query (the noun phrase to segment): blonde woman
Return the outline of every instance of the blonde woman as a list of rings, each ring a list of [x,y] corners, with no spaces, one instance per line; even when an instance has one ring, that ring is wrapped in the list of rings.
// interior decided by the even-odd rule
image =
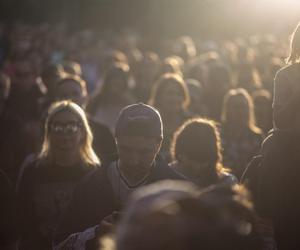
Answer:
[[[49,110],[45,125],[45,133],[42,148],[38,156],[32,161],[25,166],[24,170],[19,179],[17,187],[18,197],[18,206],[20,218],[20,226],[22,224],[20,249],[50,249],[52,236],[54,230],[62,214],[69,202],[76,184],[86,175],[98,167],[99,161],[92,147],[92,143],[93,137],[84,112],[78,105],[70,101],[63,101],[52,104]]]

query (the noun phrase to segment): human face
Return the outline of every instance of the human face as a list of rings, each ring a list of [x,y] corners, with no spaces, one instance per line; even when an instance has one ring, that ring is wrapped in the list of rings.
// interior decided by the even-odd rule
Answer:
[[[66,151],[79,151],[80,146],[82,142],[84,136],[82,124],[78,117],[70,111],[64,110],[57,113],[53,118],[50,124],[49,128],[50,148],[55,152],[56,150],[68,152]]]
[[[249,108],[247,100],[242,96],[236,96],[234,97],[233,97],[229,100],[227,108],[227,118],[228,122],[241,126],[245,126],[248,124],[249,118]]]
[[[151,166],[154,161],[156,156],[159,151],[161,144],[161,140],[152,137],[132,136],[120,136],[116,138],[118,152],[119,154],[119,159],[121,164],[121,168],[126,170],[127,174],[131,174],[134,176],[139,176],[148,172]]]
[[[181,166],[183,166],[184,173],[182,174],[186,175],[191,178],[198,178],[204,175],[205,174],[212,172],[211,163],[210,165],[208,161],[200,163],[200,162],[189,158],[189,157],[184,155],[180,155],[179,159],[178,159]]]
[[[182,91],[180,87],[174,84],[168,83],[166,83],[166,86],[162,88],[162,89],[161,93],[157,93],[160,95],[160,104],[158,108],[166,112],[179,112],[182,110],[182,106],[184,101],[184,97]]]
[[[56,98],[59,100],[71,100],[77,104],[82,107],[85,106],[86,102],[86,94],[82,89],[80,85],[72,80],[66,80],[61,84],[57,85],[56,92]]]

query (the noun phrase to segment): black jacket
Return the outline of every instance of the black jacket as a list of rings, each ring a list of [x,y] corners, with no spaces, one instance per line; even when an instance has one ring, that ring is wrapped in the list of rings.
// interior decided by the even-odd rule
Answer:
[[[46,162],[42,162],[34,157],[30,157],[25,164],[18,180],[17,187],[17,204],[18,220],[21,238],[19,249],[28,249],[32,250],[39,249],[51,249],[53,232],[67,205],[70,201],[76,186],[88,173],[93,171],[94,166],[83,166],[82,164],[78,164],[68,167],[62,167]]]
[[[273,219],[275,238],[278,245],[278,249],[300,249],[300,241],[298,236],[300,228],[300,156],[300,146],[299,139],[296,135],[289,132],[282,131],[277,131],[265,141],[262,150],[262,160],[258,176],[259,181],[257,201],[257,207],[260,214]]]
[[[107,171],[109,164],[106,164],[87,176],[77,187],[74,193],[73,198],[58,228],[53,242],[56,244],[67,238],[70,234],[83,231],[88,228],[99,224],[104,218],[112,213],[121,209],[121,205],[115,200],[112,186],[108,178]],[[176,173],[165,163],[162,161],[152,168],[147,184],[150,184],[160,180],[169,179],[184,179],[182,176]]]

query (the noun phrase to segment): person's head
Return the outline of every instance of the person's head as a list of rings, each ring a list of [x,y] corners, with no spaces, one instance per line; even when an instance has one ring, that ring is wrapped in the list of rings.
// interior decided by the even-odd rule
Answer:
[[[163,62],[162,63],[160,71],[160,75],[162,75],[168,73],[172,73],[182,75],[182,69],[184,62],[180,57],[176,56],[172,56],[165,58]]]
[[[208,205],[213,213],[215,213],[215,220],[210,222],[216,222],[210,229],[213,231],[207,230],[206,241],[203,241],[204,249],[250,249],[262,249],[262,242],[258,235],[257,231],[255,230],[256,220],[256,214],[253,208],[253,203],[251,199],[250,192],[242,185],[235,185],[231,186],[227,185],[215,185],[203,190],[199,197],[201,201]],[[211,242],[214,238],[220,240],[217,242]]]
[[[158,250],[169,249],[175,250],[184,249],[181,240],[180,232],[185,233],[185,229],[179,227],[183,226],[184,220],[180,223],[183,217],[181,204],[186,200],[196,200],[199,193],[197,187],[190,183],[182,181],[160,181],[160,182],[142,187],[135,191],[130,198],[128,205],[117,229],[116,240],[117,249],[122,250],[147,250],[154,249]],[[176,220],[176,216],[178,216],[181,215],[180,219]]]
[[[187,250],[210,249],[218,250],[235,249],[261,249],[259,243],[253,230],[254,220],[254,214],[249,199],[240,191],[227,187],[215,187],[208,190],[200,191],[194,186],[189,183],[180,181],[162,181],[157,183],[140,188],[132,195],[116,233],[116,244],[118,250],[149,250],[153,249],[160,250],[170,249],[175,250]]]
[[[62,79],[57,82],[55,92],[55,98],[58,100],[70,100],[74,102],[80,106],[84,109],[86,105],[87,101],[88,94],[87,92],[86,83],[83,79],[76,75],[65,75]]]
[[[137,84],[141,86],[148,85],[152,84],[158,74],[160,65],[161,64],[159,56],[156,53],[152,52],[147,52],[143,54],[143,59],[138,63],[136,72],[135,77],[136,75]],[[147,86],[145,87],[149,87],[151,86]]]
[[[121,95],[124,94],[124,91],[127,91],[129,86],[130,73],[130,69],[128,65],[127,64],[118,62],[112,65],[105,75],[103,85],[101,89],[101,95],[105,97],[105,96],[111,98],[117,98]]]
[[[42,80],[48,91],[48,94],[53,95],[53,93],[55,90],[57,82],[61,79],[64,73],[64,71],[63,67],[59,64],[49,64],[51,65],[46,65],[42,71],[41,76]]]
[[[173,49],[174,53],[182,58],[183,58],[184,61],[187,62],[196,56],[196,48],[194,42],[191,37],[186,36],[182,36],[176,41],[173,47]]]
[[[227,91],[229,89],[231,82],[231,75],[229,70],[224,64],[214,62],[216,63],[213,63],[207,67],[207,72],[206,87],[211,95],[215,95],[219,98],[220,95],[224,95]]]
[[[173,139],[171,143],[171,150],[172,160],[177,162],[186,168],[190,168],[190,172],[197,174],[201,174],[205,171],[209,172],[216,173],[222,170],[221,140],[215,121],[199,118],[195,118],[187,121],[180,127],[177,130],[174,134]]]
[[[190,99],[190,103],[189,110],[194,113],[198,115],[203,115],[202,113],[205,108],[204,107],[204,88],[202,84],[198,80],[192,79],[187,79],[186,82],[189,91]]]
[[[53,155],[59,152],[60,154],[72,152],[78,153],[80,159],[83,163],[93,165],[99,164],[99,160],[96,155],[92,147],[93,136],[84,111],[76,104],[70,101],[60,101],[62,102],[57,102],[51,105],[48,111],[48,115],[45,124],[44,140],[41,151],[39,155],[40,159],[53,160]]]
[[[169,112],[169,111],[173,113],[182,111],[188,108],[190,102],[190,98],[189,94],[188,89],[185,82],[181,76],[177,74],[173,74],[169,73],[162,76],[159,79],[155,84],[152,89],[150,97],[149,104],[155,107],[159,110],[164,113]]]
[[[129,64],[127,56],[121,51],[119,50],[111,50],[113,51],[109,51],[105,54],[104,59],[103,65],[104,69],[104,73],[106,73],[110,68],[114,66],[114,64],[118,63],[125,64]]]
[[[237,59],[236,64],[252,64],[254,60],[255,56],[254,50],[248,46],[244,40],[242,39],[238,39],[237,44]]]
[[[72,75],[76,75],[80,77],[82,77],[82,70],[80,64],[76,62],[72,61],[66,61],[62,63],[62,66],[65,72],[67,72],[67,73]]]
[[[237,88],[239,89],[232,89],[225,95],[223,105],[222,118],[222,122],[225,126],[236,127],[247,127],[252,130],[259,131],[255,124],[255,120],[254,109],[253,101],[251,97],[245,89]]]
[[[203,82],[205,90],[205,103],[207,106],[208,113],[210,117],[218,121],[220,120],[221,113],[222,107],[222,101],[226,93],[230,87],[231,81],[231,75],[229,70],[225,64],[218,58],[217,54],[214,55],[209,53],[204,56],[205,63],[203,66]]]
[[[290,48],[290,52],[288,57],[286,60],[286,62],[291,64],[299,62],[300,58],[300,22],[299,22],[296,27],[291,37]]]
[[[115,132],[118,154],[122,167],[129,169],[133,172],[144,172],[150,168],[154,161],[160,149],[163,137],[163,127],[160,115],[157,110],[150,106],[142,103],[130,105],[122,109],[119,115],[116,126]]]
[[[261,88],[262,82],[261,84],[261,79],[260,75],[258,71],[252,64],[248,63],[246,63],[238,65],[237,69],[236,82],[236,86],[239,87],[244,88],[249,91],[253,91],[253,90]]]
[[[220,55],[215,51],[209,51],[205,53],[203,53],[192,60],[187,66],[188,66],[185,71],[185,77],[188,78],[195,79],[199,81],[205,86],[208,84],[208,78],[209,68],[215,65],[223,64]]]
[[[252,38],[252,44],[251,44],[255,49],[255,59],[266,60],[270,59],[275,53],[274,53],[278,47],[279,42],[276,37],[272,34],[266,34],[256,37],[255,41],[254,42]]]

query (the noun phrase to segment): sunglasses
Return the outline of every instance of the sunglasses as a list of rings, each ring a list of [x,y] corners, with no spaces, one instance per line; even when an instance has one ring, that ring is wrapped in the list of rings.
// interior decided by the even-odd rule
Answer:
[[[67,123],[63,124],[59,123],[54,123],[50,125],[51,132],[52,132],[56,134],[76,134],[81,128],[82,127],[80,123]]]

